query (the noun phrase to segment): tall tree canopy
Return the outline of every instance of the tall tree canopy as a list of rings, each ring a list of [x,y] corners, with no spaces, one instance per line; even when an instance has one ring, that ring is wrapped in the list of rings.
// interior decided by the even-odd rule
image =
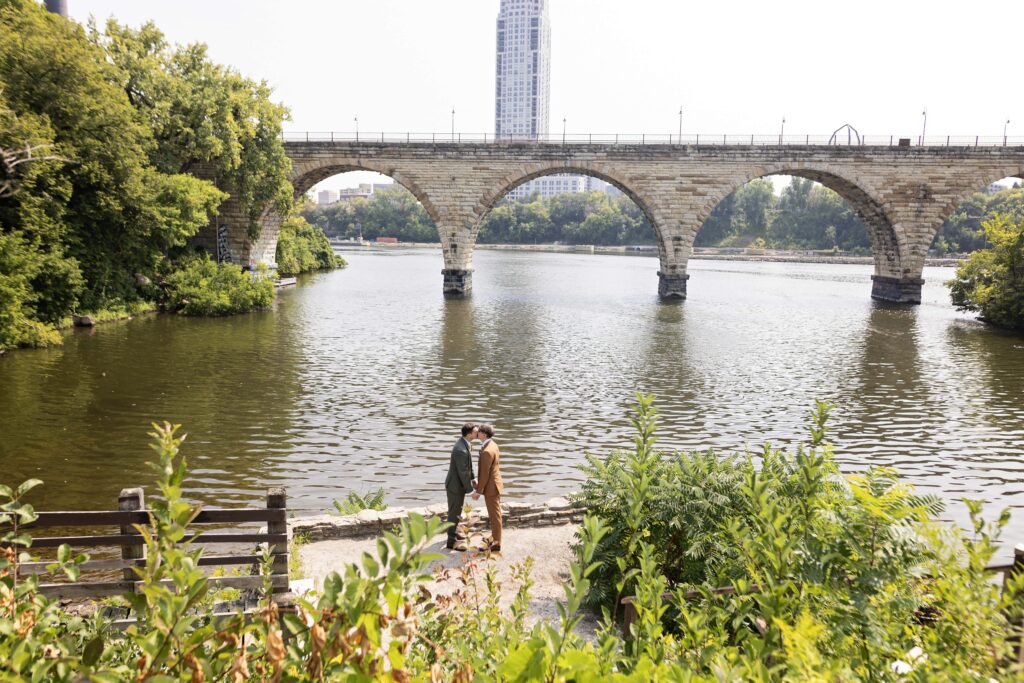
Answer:
[[[287,212],[290,205],[289,165],[279,133],[287,110],[269,100],[270,89],[210,60],[204,46],[171,47],[151,23],[135,31],[111,21],[102,33],[47,12],[35,0],[0,0],[0,152],[5,152],[0,169],[0,297],[0,347],[52,342],[54,325],[75,310],[96,310],[157,295],[145,280],[174,268],[167,258],[205,226],[230,192],[248,212],[253,235],[260,215],[271,208]],[[39,151],[38,160],[18,159],[19,150]]]
[[[244,78],[234,69],[212,62],[204,44],[172,46],[152,22],[134,30],[111,19],[103,32],[91,24],[89,33],[91,41],[103,49],[116,70],[116,80],[154,137],[149,159],[163,173],[193,172],[216,181],[217,186],[235,196],[249,216],[249,237],[258,238],[259,219],[269,205],[285,216],[291,208],[293,189],[286,176],[291,168],[281,140],[281,124],[288,116],[287,108],[270,100],[271,90],[265,81],[257,82]]]

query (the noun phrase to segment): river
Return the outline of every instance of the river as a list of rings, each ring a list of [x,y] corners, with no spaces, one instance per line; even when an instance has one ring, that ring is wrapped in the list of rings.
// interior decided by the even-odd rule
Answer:
[[[1018,509],[1007,539],[1024,542],[1024,338],[990,330],[952,308],[943,282],[953,270],[928,267],[921,307],[892,307],[869,300],[871,266],[709,261],[691,261],[688,301],[668,305],[657,300],[657,260],[652,257],[483,251],[475,254],[474,294],[467,300],[444,300],[440,294],[442,261],[437,250],[368,249],[347,253],[348,269],[301,278],[300,286],[282,291],[273,310],[225,319],[195,319],[158,315],[68,333],[63,348],[13,352],[0,359],[0,481],[10,484],[32,476],[46,481],[32,499],[39,509],[110,509],[124,486],[152,484],[146,433],[152,420],[183,424],[191,495],[207,504],[232,505],[260,502],[268,485],[286,486],[290,506],[306,514],[324,511],[347,492],[384,487],[393,506],[441,502],[449,451],[464,420],[494,422],[502,449],[507,498],[536,499],[575,490],[584,451],[602,454],[631,443],[627,411],[635,391],[654,392],[661,412],[660,446],[667,449],[757,449],[764,440],[789,446],[806,435],[807,413],[816,397],[836,402],[831,434],[842,469],[852,472],[873,464],[893,465],[923,490],[954,500],[967,496]],[[951,517],[962,520],[962,506],[951,503]]]

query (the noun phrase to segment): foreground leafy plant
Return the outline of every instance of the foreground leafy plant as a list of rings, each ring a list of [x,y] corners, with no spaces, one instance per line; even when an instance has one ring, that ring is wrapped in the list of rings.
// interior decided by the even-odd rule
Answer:
[[[333,505],[337,514],[344,516],[354,514],[364,510],[385,510],[388,506],[384,499],[385,495],[385,490],[381,487],[375,491],[365,493],[349,492],[343,501],[334,500]]]
[[[676,661],[695,674],[731,679],[894,680],[911,670],[924,679],[980,680],[1017,670],[1006,663],[1011,637],[1020,631],[1006,617],[1016,613],[1023,577],[1011,578],[1002,595],[986,569],[1008,515],[989,525],[982,521],[980,503],[968,501],[974,534],[967,536],[936,519],[943,507],[937,497],[919,495],[890,468],[878,467],[845,478],[838,473],[826,435],[830,405],[819,402],[812,413],[810,443],[791,452],[765,447],[761,453],[712,461],[710,454],[652,454],[650,437],[657,416],[650,397],[640,396],[636,405],[638,436],[635,452],[588,460],[588,481],[577,499],[611,527],[597,551],[599,558],[615,558],[598,569],[589,599],[604,610],[607,631],[612,629],[620,593],[634,594],[636,614],[622,667],[631,668],[642,661]]]
[[[766,447],[761,453],[714,462],[710,454],[666,456],[654,449],[657,417],[651,397],[639,397],[634,452],[591,461],[585,495],[597,503],[585,518],[556,617],[530,623],[531,561],[512,569],[513,594],[505,590],[488,556],[471,556],[462,566],[429,571],[438,555],[428,550],[445,525],[413,515],[377,541],[376,550],[324,579],[322,592],[286,611],[267,599],[251,623],[240,615],[213,617],[208,579],[200,570],[187,525],[199,509],[181,499],[186,470],[176,426],[162,425],[153,430],[159,495],[148,524],[139,527],[149,550],[145,566],[138,569],[139,592],[127,597],[139,621],[122,635],[98,616],[88,620],[70,616],[38,592],[35,576],[19,581],[16,569],[32,543],[22,528],[35,514],[22,498],[37,482],[0,491],[0,523],[6,550],[0,560],[0,680],[111,681],[526,681],[966,681],[1017,680],[1023,672],[1008,656],[1022,616],[1019,604],[1024,575],[1011,577],[1002,593],[986,570],[1009,514],[985,523],[980,503],[969,502],[972,526],[967,534],[935,521],[938,499],[917,494],[886,467],[843,478],[836,468],[827,439],[828,404],[819,403],[812,413],[809,444],[792,452]],[[632,594],[636,617],[623,638],[616,617],[617,595]],[[592,639],[581,636],[587,599],[602,606],[602,618]],[[64,547],[52,569],[74,576],[82,560]],[[433,579],[457,584],[443,592],[426,584]]]

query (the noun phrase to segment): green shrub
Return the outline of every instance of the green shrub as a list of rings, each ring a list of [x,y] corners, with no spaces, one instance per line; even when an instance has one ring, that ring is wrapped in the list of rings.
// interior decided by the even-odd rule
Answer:
[[[494,564],[479,556],[431,575],[430,562],[441,557],[425,550],[445,528],[441,522],[412,515],[377,541],[376,551],[326,577],[318,597],[297,600],[295,613],[283,614],[268,601],[249,624],[242,616],[211,621],[210,582],[197,565],[202,552],[186,528],[199,509],[182,499],[186,470],[176,426],[162,425],[153,431],[158,489],[149,524],[139,526],[148,549],[139,592],[125,596],[139,622],[121,634],[102,618],[76,618],[39,593],[35,574],[19,581],[16,565],[27,560],[32,541],[22,528],[36,516],[23,497],[40,482],[30,480],[15,490],[0,486],[0,540],[12,549],[0,552],[0,680],[95,681],[476,681],[888,681],[1019,681],[1023,670],[1008,655],[1024,577],[1010,578],[1004,596],[985,572],[1008,514],[991,524],[982,521],[980,504],[969,505],[973,524],[967,535],[935,521],[936,499],[918,496],[887,467],[844,478],[837,474],[825,436],[826,405],[816,409],[809,447],[791,453],[766,448],[761,463],[732,462],[717,470],[700,458],[689,485],[741,470],[742,484],[718,483],[727,499],[712,493],[685,513],[705,530],[691,536],[701,540],[717,525],[722,551],[701,561],[706,582],[670,581],[658,525],[665,515],[651,514],[665,479],[655,475],[630,488],[624,481],[638,460],[658,468],[654,445],[656,416],[648,396],[638,406],[636,451],[617,457],[614,509],[640,509],[643,518],[585,516],[556,617],[529,623],[531,561],[511,569],[514,594],[506,604]],[[608,610],[593,639],[578,634],[584,598],[609,579],[601,562],[615,564],[616,593],[630,586],[638,616],[623,639]],[[85,556],[72,557],[66,545],[51,568],[74,579]],[[455,583],[454,593],[436,596],[425,584],[434,578]],[[728,576],[736,592],[719,595],[710,589]],[[609,542],[619,549],[617,556],[606,555]]]
[[[980,503],[970,502],[973,531],[968,537],[936,519],[942,507],[937,497],[917,495],[891,468],[873,467],[862,474],[840,477],[825,435],[830,406],[819,402],[813,412],[810,443],[791,452],[766,446],[760,454],[716,460],[713,454],[665,454],[653,450],[657,420],[651,397],[640,396],[634,421],[637,432],[635,451],[588,461],[588,480],[576,500],[608,527],[593,556],[599,561],[588,598],[611,619],[623,595],[634,595],[639,615],[626,646],[627,655],[675,661],[688,671],[724,679],[893,680],[893,668],[913,670],[916,680],[981,680],[1005,670],[1011,614],[1024,577],[1012,580],[1003,596],[985,571],[1008,513],[991,525],[982,521]],[[736,590],[722,594],[713,589],[728,586]]]
[[[274,286],[263,267],[254,272],[245,272],[241,267],[228,263],[216,263],[204,254],[186,261],[182,267],[167,278],[168,288],[166,306],[169,310],[187,315],[210,316],[226,315],[251,311],[268,307],[274,300]]]
[[[338,515],[351,515],[363,510],[385,510],[388,506],[384,499],[385,493],[384,488],[379,488],[377,491],[361,494],[354,492],[349,492],[344,501],[333,500],[333,505]]]
[[[978,312],[981,319],[992,324],[1010,329],[1024,329],[1024,219],[1015,223],[1003,215],[997,215],[982,224],[986,238],[991,247],[974,252],[957,269],[955,278],[947,283],[951,290],[951,297],[954,305],[961,310]]]
[[[61,338],[55,327],[61,318],[72,310],[82,285],[82,279],[74,260],[47,251],[18,232],[6,233],[0,232],[0,350],[21,346],[36,347],[60,344]]]
[[[326,236],[320,227],[312,225],[300,216],[292,216],[284,221],[279,232],[276,254],[278,272],[283,276],[294,276],[302,273],[341,267],[346,265],[343,259],[335,254]]]

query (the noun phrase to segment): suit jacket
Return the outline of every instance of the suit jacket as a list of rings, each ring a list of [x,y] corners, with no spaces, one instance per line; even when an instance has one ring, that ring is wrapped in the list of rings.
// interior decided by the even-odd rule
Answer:
[[[449,468],[445,483],[446,490],[456,494],[464,494],[472,491],[472,482],[474,478],[471,452],[466,440],[461,437],[452,449]]]
[[[503,492],[503,483],[500,471],[500,449],[492,439],[480,450],[479,475],[477,490],[485,495],[497,495]]]

